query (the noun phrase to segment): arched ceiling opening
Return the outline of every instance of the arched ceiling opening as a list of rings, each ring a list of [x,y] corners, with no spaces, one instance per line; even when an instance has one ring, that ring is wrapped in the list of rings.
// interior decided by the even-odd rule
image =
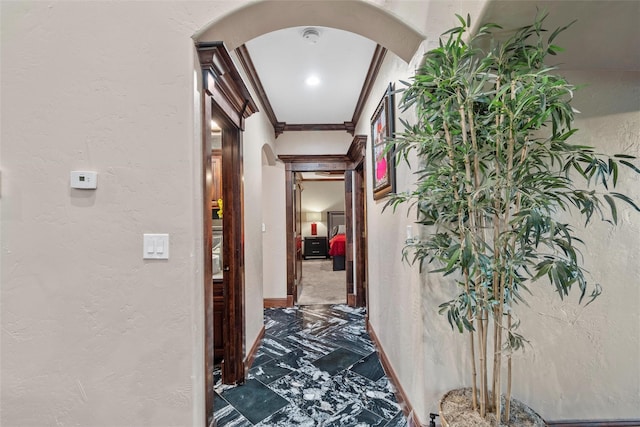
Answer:
[[[383,9],[363,0],[322,1],[318,0],[301,0],[293,1],[267,0],[248,4],[209,24],[194,36],[197,43],[223,41],[228,51],[234,51],[247,76],[247,83],[253,87],[262,107],[273,126],[276,137],[285,131],[324,130],[353,132],[361,114],[386,54],[389,50],[407,63],[412,59],[425,37],[402,21]],[[304,30],[310,27],[319,33],[318,40],[312,41],[313,47],[302,41]],[[309,84],[310,77],[317,80],[316,84]]]
[[[211,23],[193,36],[197,42],[223,40],[229,50],[234,50],[250,40],[267,33],[282,29],[299,26],[322,26],[335,28],[355,33],[372,40],[398,56],[408,63],[411,59],[424,39],[423,35],[383,9],[361,0],[328,1],[324,0],[300,0],[296,1],[269,0],[249,4]]]

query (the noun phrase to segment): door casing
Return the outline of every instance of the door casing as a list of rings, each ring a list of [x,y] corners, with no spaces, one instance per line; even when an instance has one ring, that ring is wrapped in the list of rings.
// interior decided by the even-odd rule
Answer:
[[[347,303],[352,306],[365,307],[367,302],[366,289],[366,229],[366,195],[364,186],[366,169],[365,160],[366,143],[367,137],[363,135],[356,135],[346,155],[282,155],[278,158],[285,163],[285,186],[287,239],[286,237],[287,255],[287,305],[293,305],[297,301],[296,260],[297,243],[295,233],[295,220],[293,212],[295,174],[301,172],[345,172],[345,190],[346,198],[345,202],[346,234],[347,238],[345,266],[347,278],[346,285]],[[354,233],[356,237],[354,243]]]
[[[212,237],[211,187],[212,183],[211,148],[211,121],[214,116],[222,126],[223,239],[224,323],[223,327],[224,353],[222,374],[224,382],[230,384],[244,382],[244,352],[245,332],[244,299],[243,197],[242,174],[242,135],[245,119],[258,110],[256,105],[222,42],[196,43],[202,74],[201,120],[202,135],[203,239],[203,273],[205,326],[204,337],[205,401],[205,426],[215,425],[214,413],[213,368],[214,359],[213,342],[213,330]]]

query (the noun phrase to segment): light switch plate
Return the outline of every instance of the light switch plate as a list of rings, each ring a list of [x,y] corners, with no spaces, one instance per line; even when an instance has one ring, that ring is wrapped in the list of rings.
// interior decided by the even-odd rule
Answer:
[[[143,259],[169,259],[169,234],[146,234],[146,232],[143,236]]]

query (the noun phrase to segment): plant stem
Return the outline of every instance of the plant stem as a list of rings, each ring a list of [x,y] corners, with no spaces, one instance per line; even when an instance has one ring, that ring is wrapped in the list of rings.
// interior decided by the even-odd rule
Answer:
[[[512,353],[510,350],[507,356],[507,390],[505,398],[506,401],[505,406],[505,424],[508,424],[510,417],[511,396],[512,376]],[[512,318],[510,311],[507,316],[507,327],[510,331]]]
[[[488,318],[485,306],[488,296],[488,290],[486,285],[481,285],[480,300],[477,311],[478,338],[480,354],[479,358],[479,362],[481,373],[480,384],[480,416],[484,418],[488,407],[487,362],[487,325]],[[473,183],[475,192],[479,190],[481,182],[480,175],[481,176],[477,139],[473,109],[473,101],[471,100],[467,109],[466,108],[467,116],[462,115],[462,122],[468,119],[469,131],[473,153]],[[474,235],[482,235],[482,242],[486,242],[486,229],[484,221],[484,216],[476,209],[472,209],[471,194],[469,194],[469,204],[470,216],[474,221],[473,227],[474,231]],[[482,277],[479,269],[476,274],[476,288],[482,281]]]
[[[458,221],[459,235],[461,247],[463,246],[465,237],[464,229],[464,225],[462,221],[463,216],[462,207],[460,204],[460,197],[457,184],[457,179],[455,165],[455,160],[453,148],[453,142],[449,128],[446,119],[446,115],[443,108],[443,125],[445,137],[448,145],[449,157],[452,170],[452,182],[454,186],[454,197],[458,206]],[[472,404],[473,410],[477,410],[477,387],[476,376],[477,378],[475,355],[475,346],[473,333],[470,333],[470,350],[472,374]],[[469,273],[468,269],[464,269],[465,287],[466,294],[470,295]],[[473,325],[473,316],[470,309],[468,315],[470,324]]]
[[[509,133],[507,155],[507,177],[505,201],[504,230],[507,230],[509,227],[513,189],[513,165],[515,146],[516,142],[514,132],[515,125],[512,112],[509,116]],[[511,298],[511,291],[513,284],[513,273],[510,271],[507,272],[503,271],[502,275],[508,274],[508,278],[501,280],[500,320],[501,322],[504,313],[505,295],[507,285],[510,291],[509,298]],[[510,374],[511,362],[511,351],[507,356],[508,368],[507,387],[508,391],[506,396],[505,417],[507,424],[509,419],[511,378]],[[505,257],[508,257],[507,251],[511,248],[511,257],[513,257],[515,246],[515,241],[512,237],[511,242],[505,241],[504,249]],[[510,100],[514,103],[516,96],[516,80],[511,80],[510,91]],[[511,321],[511,315],[509,311],[508,316],[508,324],[506,333],[510,333]],[[519,210],[519,203],[516,203],[516,209]],[[500,333],[500,341],[502,341],[502,330]],[[500,412],[498,411],[498,418],[500,418]],[[498,402],[500,402],[499,395]]]

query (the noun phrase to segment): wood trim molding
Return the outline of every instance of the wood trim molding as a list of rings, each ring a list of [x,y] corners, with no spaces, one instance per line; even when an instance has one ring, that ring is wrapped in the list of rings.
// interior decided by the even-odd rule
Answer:
[[[552,421],[545,421],[549,427],[557,426],[568,427],[640,427],[640,419],[627,419],[623,420],[574,420]]]
[[[409,400],[406,393],[402,387],[396,374],[372,326],[368,320],[366,324],[367,331],[375,345],[382,365],[390,381],[396,390],[395,395],[398,402],[406,418],[411,416],[412,418],[413,425],[420,426],[424,425],[420,421]]]
[[[263,301],[263,307],[266,308],[281,308],[288,307],[292,306],[289,303],[289,298],[265,298]]]
[[[292,304],[295,285],[295,252],[296,254],[295,240],[294,219],[292,214],[294,199],[294,186],[296,185],[295,174],[294,172],[287,170],[285,173],[285,207],[286,232],[287,268],[287,299],[291,298]]]
[[[351,229],[346,234],[346,247],[345,262],[347,295],[353,294],[355,297],[354,281],[354,277],[353,230],[354,209],[353,196],[354,170],[349,170],[345,172],[344,186],[345,188],[345,224],[351,225]]]
[[[375,50],[358,100],[350,123],[352,123],[354,127],[358,123],[366,102],[370,94],[378,75],[379,71],[387,52],[387,49],[378,44]],[[351,133],[353,136],[353,130]]]
[[[345,178],[303,178],[302,181],[305,182],[343,182]]]
[[[350,159],[345,155],[281,155],[277,157],[285,164],[285,169],[288,171],[299,172],[335,172],[344,171],[350,169],[351,163]]]
[[[263,326],[246,357],[245,362],[245,371],[249,371],[255,359],[255,357],[260,346],[261,342],[264,337],[265,333],[265,326]]]
[[[204,86],[210,93],[214,100],[239,129],[244,130],[244,119],[259,111],[232,60],[223,42],[211,42],[197,43],[196,46],[205,82]]]
[[[204,210],[205,218],[203,229],[205,234],[204,253],[211,253],[210,221],[211,213],[210,201],[211,197],[211,119],[215,117],[223,128],[222,149],[222,179],[225,184],[222,190],[226,213],[223,218],[224,258],[225,266],[223,326],[224,354],[222,368],[222,379],[225,384],[242,383],[245,376],[244,356],[245,330],[244,286],[243,223],[243,152],[242,133],[245,119],[259,110],[222,41],[195,44],[202,72],[202,108],[203,156],[205,160],[203,167],[204,199],[207,206]],[[205,286],[211,286],[211,258],[205,256]],[[208,400],[213,398],[211,389],[208,385],[205,391],[207,402],[207,417],[213,409]],[[208,317],[212,300],[208,297],[205,289],[205,312]],[[206,342],[209,338],[210,321],[206,320]],[[206,363],[209,363],[210,356],[205,352]],[[205,364],[205,372],[211,372]]]
[[[248,50],[245,44],[243,44],[236,49],[236,54],[248,78],[250,83],[254,88],[259,101],[262,105],[269,120],[273,126],[276,138],[284,131],[286,123],[278,121],[268,97],[253,63]]]
[[[356,295],[351,293],[348,293],[347,296],[347,305],[351,307],[355,307],[356,305]]]
[[[211,423],[215,424],[213,413],[214,398],[213,389],[215,383],[213,378],[214,358],[214,304],[213,287],[211,282],[212,272],[212,263],[210,254],[212,250],[212,235],[210,231],[212,226],[211,203],[212,180],[210,171],[212,167],[211,158],[212,149],[211,124],[212,107],[210,97],[207,93],[203,93],[200,100],[202,127],[201,133],[202,145],[202,165],[202,197],[203,203],[202,208],[203,252],[204,256],[203,263],[203,273],[204,283],[203,287],[204,303],[204,324],[205,332],[204,343],[205,401],[205,426]]]
[[[277,157],[286,164],[314,163],[337,162],[346,162],[350,160],[346,155],[338,154],[324,154],[322,155],[280,155]]]
[[[366,155],[366,147],[367,135],[355,135],[351,145],[348,150],[346,155],[353,163],[357,165],[365,161]]]
[[[356,126],[351,122],[345,122],[341,124],[290,124],[284,123],[283,131],[345,131],[353,135],[354,130]]]

